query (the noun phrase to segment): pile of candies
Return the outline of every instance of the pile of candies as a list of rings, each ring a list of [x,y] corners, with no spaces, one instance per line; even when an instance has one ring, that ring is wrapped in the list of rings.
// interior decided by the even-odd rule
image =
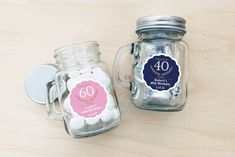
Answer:
[[[63,107],[65,111],[65,112],[69,113],[73,116],[72,117],[69,122],[70,127],[73,131],[74,130],[85,128],[88,126],[102,125],[102,123],[107,123],[113,120],[121,118],[120,117],[120,112],[117,106],[117,102],[116,99],[113,94],[112,83],[109,76],[100,68],[98,67],[94,67],[96,68],[83,69],[79,71],[73,71],[69,73],[68,74],[67,88],[69,92],[69,93],[68,97],[64,100]],[[71,103],[71,95],[72,91],[78,84],[82,82],[83,81],[91,81],[103,87],[103,88],[105,95],[104,97],[100,97],[97,99],[107,99],[104,109],[99,113],[99,112],[92,117],[81,116],[74,111],[72,106]],[[83,94],[91,94],[91,96],[94,92],[91,86],[87,86],[87,93],[80,93]],[[102,91],[97,91],[100,92]]]

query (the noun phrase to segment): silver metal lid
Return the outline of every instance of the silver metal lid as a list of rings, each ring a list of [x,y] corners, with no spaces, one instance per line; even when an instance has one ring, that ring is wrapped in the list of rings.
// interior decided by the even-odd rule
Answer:
[[[46,102],[46,84],[53,79],[56,73],[57,69],[57,68],[55,65],[51,64],[42,64],[44,65],[39,65],[34,68],[28,75],[25,82],[25,89],[28,96],[30,98],[34,101],[41,104],[45,104]]]
[[[186,33],[185,25],[186,23],[185,19],[181,18],[182,17],[172,16],[145,16],[138,19],[136,25],[137,25],[136,32],[138,32],[142,30],[149,29],[166,28],[173,29],[183,32],[181,33]]]

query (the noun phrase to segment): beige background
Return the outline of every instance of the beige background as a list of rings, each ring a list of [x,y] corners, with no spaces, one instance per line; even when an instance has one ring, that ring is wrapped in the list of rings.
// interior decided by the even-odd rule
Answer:
[[[1,74],[0,89],[0,157],[43,157],[47,156],[54,157],[111,157],[138,157],[142,156],[155,157],[203,157],[235,157],[235,151],[235,69],[235,1],[207,0],[125,0],[114,1],[102,0],[97,1],[89,0],[85,1],[79,0],[57,0],[0,0],[0,70]],[[49,62],[53,63],[53,49],[69,43],[86,40],[97,40],[100,44],[103,58],[111,69],[117,49],[122,45],[129,43],[137,38],[134,32],[136,19],[145,15],[163,15],[161,14],[183,16],[187,21],[187,28],[188,32],[185,39],[190,46],[190,85],[188,102],[186,107],[182,112],[172,113],[153,112],[141,110],[131,106],[129,91],[119,88],[118,93],[122,114],[122,121],[119,127],[112,131],[95,137],[83,139],[74,139],[67,135],[61,122],[50,120],[47,116],[44,106],[38,105],[27,98],[24,89],[24,81],[27,74],[35,65]]]

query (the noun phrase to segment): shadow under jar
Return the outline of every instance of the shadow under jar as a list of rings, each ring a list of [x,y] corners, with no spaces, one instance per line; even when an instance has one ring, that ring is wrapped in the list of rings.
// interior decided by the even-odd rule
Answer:
[[[187,96],[187,67],[188,69],[187,60],[188,62],[187,56],[188,46],[182,39],[186,32],[185,25],[186,21],[182,18],[174,16],[146,16],[138,19],[136,32],[138,36],[138,40],[131,44],[121,47],[118,52],[116,58],[113,69],[114,84],[117,86],[129,88],[132,94],[132,101],[135,106],[143,109],[165,111],[178,111],[182,110],[186,102]],[[127,68],[126,64],[120,64],[122,62],[126,62],[127,59],[131,60],[132,66],[131,64],[128,73],[123,70]],[[130,79],[124,79],[131,73]]]
[[[55,50],[55,58],[58,70],[53,80],[47,84],[47,100],[46,104],[48,113],[51,118],[64,120],[66,130],[72,137],[85,137],[99,134],[111,129],[119,124],[120,118],[120,111],[111,79],[105,64],[101,60],[97,42],[90,41],[69,45]],[[53,100],[55,92],[57,94],[62,114],[57,112],[56,112]]]

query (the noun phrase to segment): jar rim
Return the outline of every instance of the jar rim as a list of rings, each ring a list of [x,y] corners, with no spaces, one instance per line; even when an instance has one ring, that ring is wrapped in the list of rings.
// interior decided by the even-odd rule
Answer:
[[[96,41],[83,41],[81,42],[77,42],[63,46],[58,48],[54,50],[54,55],[55,59],[57,55],[58,56],[60,54],[65,54],[69,52],[68,50],[78,49],[76,50],[87,48],[93,46],[99,46],[98,42]]]

